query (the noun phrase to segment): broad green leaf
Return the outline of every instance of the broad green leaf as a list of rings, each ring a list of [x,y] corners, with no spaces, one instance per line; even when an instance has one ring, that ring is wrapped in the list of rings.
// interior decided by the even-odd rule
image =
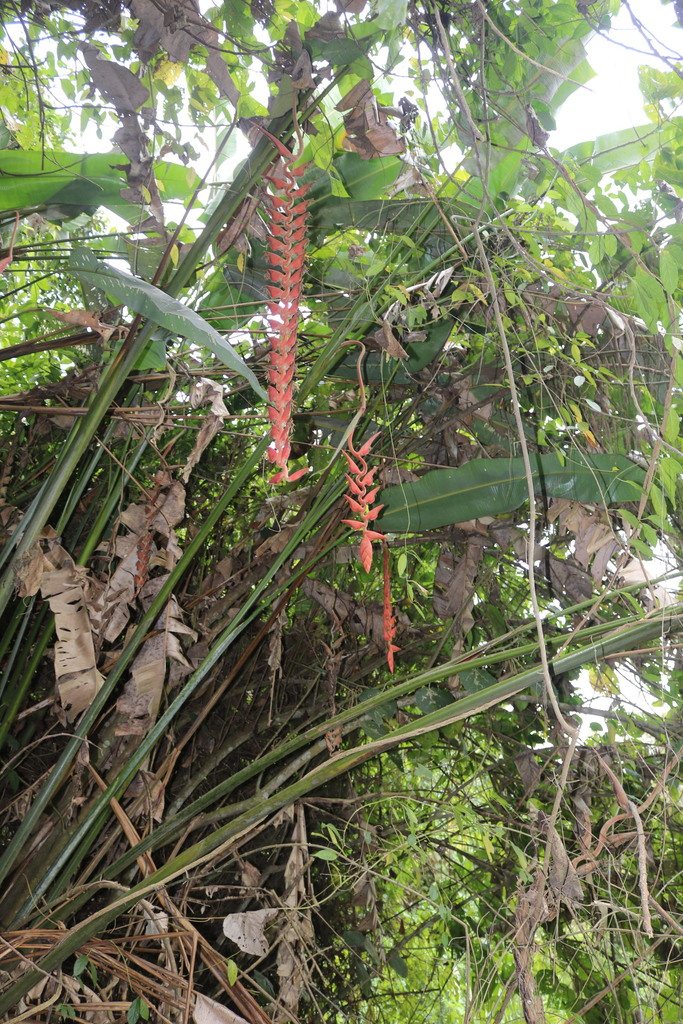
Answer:
[[[669,444],[674,444],[678,438],[680,429],[680,418],[677,412],[673,409],[669,409],[664,430],[664,438]]]
[[[415,692],[415,704],[422,713],[426,714],[443,707],[453,702],[453,697],[450,691],[434,687],[424,687]]]
[[[399,28],[405,23],[407,12],[407,0],[377,0],[376,7],[376,23],[381,29],[390,30]]]
[[[398,954],[395,950],[387,959],[387,963],[392,969],[396,973],[403,978],[408,978],[408,965],[405,959]]]
[[[665,290],[670,294],[674,294],[678,287],[680,275],[678,262],[674,254],[668,247],[661,252],[659,265],[660,269],[660,277]]]
[[[603,135],[592,141],[576,144],[565,151],[562,156],[571,158],[581,165],[588,165],[601,176],[617,170],[651,160],[663,143],[663,132],[648,123],[638,127],[624,129]],[[581,187],[587,183],[579,171],[576,181]]]
[[[403,162],[397,157],[382,157],[370,160],[366,160],[354,153],[346,153],[334,161],[334,168],[341,178],[348,193],[352,198],[362,200],[375,199],[384,193],[393,185],[403,166]]]
[[[632,280],[632,288],[635,306],[638,313],[642,318],[649,329],[654,333],[658,332],[659,322],[667,319],[667,311],[666,296],[659,281],[655,278],[642,267],[638,266]]]
[[[338,858],[338,854],[334,851],[330,849],[321,849],[314,852],[313,856],[319,859],[327,861],[336,861]]]
[[[229,368],[243,377],[262,398],[268,398],[252,371],[229,342],[213,328],[196,312],[149,283],[99,262],[91,251],[82,248],[73,253],[68,269],[79,278],[91,284],[97,284],[118,302],[123,303],[135,312],[170,331],[178,334],[195,344],[209,349]]]
[[[461,685],[467,693],[475,693],[497,683],[495,677],[484,669],[480,668],[469,669],[465,668],[459,672],[458,677]]]
[[[0,211],[11,211],[37,207],[46,207],[55,214],[54,219],[70,219],[82,211],[93,211],[103,205],[127,220],[139,213],[139,206],[121,198],[121,189],[126,187],[125,175],[116,167],[122,163],[121,153],[82,155],[58,151],[1,150],[0,155]],[[168,163],[160,163],[154,168],[164,199],[185,198],[198,182],[197,175],[190,169]]]
[[[459,468],[434,470],[413,482],[387,488],[381,492],[379,500],[385,507],[380,519],[382,529],[388,532],[416,532],[434,529],[484,516],[495,516],[513,511],[529,499],[522,457],[508,459],[476,459]],[[535,496],[566,498],[589,504],[614,504],[638,499],[645,473],[623,456],[574,454],[562,461],[557,455],[531,455]]]

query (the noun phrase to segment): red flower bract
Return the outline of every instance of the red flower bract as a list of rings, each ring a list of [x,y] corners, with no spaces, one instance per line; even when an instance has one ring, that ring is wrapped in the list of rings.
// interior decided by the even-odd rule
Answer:
[[[377,435],[376,433],[357,450],[354,447],[352,434],[348,443],[349,451],[344,452],[349,470],[346,476],[351,493],[344,496],[350,508],[359,518],[342,520],[345,524],[363,533],[359,548],[359,558],[366,572],[370,572],[372,561],[372,540],[382,540],[385,536],[381,532],[368,529],[368,524],[376,519],[383,506],[381,505],[371,507],[377,496],[380,487],[373,485],[376,466],[369,470],[364,456],[369,454],[372,443]]]
[[[298,315],[301,296],[306,244],[307,203],[304,198],[309,186],[301,186],[297,181],[304,169],[293,166],[295,157],[283,144],[268,132],[260,128],[277,149],[283,161],[281,174],[271,173],[265,178],[280,194],[271,193],[271,231],[267,259],[269,264],[268,307],[268,322],[272,332],[269,337],[270,355],[268,396],[272,404],[269,410],[271,443],[267,451],[268,460],[280,469],[271,479],[272,483],[295,480],[308,471],[303,469],[290,474],[288,468],[292,415],[293,385],[296,369]]]

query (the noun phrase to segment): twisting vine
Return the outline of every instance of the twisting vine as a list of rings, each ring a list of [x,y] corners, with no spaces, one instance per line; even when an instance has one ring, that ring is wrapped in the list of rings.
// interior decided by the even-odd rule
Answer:
[[[269,380],[268,395],[271,403],[269,411],[271,443],[266,456],[280,470],[271,479],[271,483],[297,480],[309,470],[307,466],[290,474],[288,466],[291,449],[290,441],[293,393],[296,365],[299,308],[301,299],[306,243],[307,202],[304,197],[309,187],[298,182],[304,168],[294,166],[296,157],[275,137],[259,126],[260,130],[277,149],[282,159],[282,172],[274,170],[264,177],[273,187],[269,194],[272,205],[269,247],[267,254],[269,284],[268,323],[272,332],[269,336]]]
[[[383,635],[387,648],[387,661],[390,672],[394,672],[394,653],[400,649],[393,643],[396,633],[396,619],[392,610],[390,576],[390,554],[385,535],[369,526],[376,520],[384,505],[374,505],[381,486],[373,484],[377,467],[368,468],[367,457],[370,453],[372,445],[378,433],[374,434],[356,450],[351,429],[346,449],[343,453],[347,461],[348,471],[346,477],[350,492],[344,496],[351,510],[358,518],[341,520],[344,524],[361,533],[358,555],[362,566],[367,573],[371,571],[373,556],[372,541],[382,541],[384,547],[383,570]],[[348,344],[359,344],[361,349],[357,363],[357,371],[361,400],[356,419],[361,417],[366,409],[366,397],[362,374],[362,360],[365,354],[365,346],[359,342],[349,342]]]

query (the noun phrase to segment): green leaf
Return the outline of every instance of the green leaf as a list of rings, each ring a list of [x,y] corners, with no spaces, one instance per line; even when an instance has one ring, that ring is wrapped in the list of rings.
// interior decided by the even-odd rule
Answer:
[[[408,978],[408,965],[405,959],[400,956],[395,950],[390,955],[387,960],[388,964],[394,972],[403,978]]]
[[[667,315],[666,296],[658,280],[642,267],[638,266],[632,281],[634,301],[637,311],[652,332],[657,334],[659,322],[666,319]]]
[[[209,349],[229,368],[243,377],[260,396],[267,400],[267,396],[252,371],[232,346],[196,312],[149,283],[99,262],[90,250],[82,248],[73,253],[68,269],[80,279],[92,284],[97,284],[118,302],[124,303],[135,312],[170,331],[178,334],[195,344]]]
[[[669,409],[667,416],[664,432],[664,438],[669,444],[674,444],[678,438],[680,427],[680,419],[678,413],[673,409]]]
[[[229,985],[234,986],[238,976],[238,967],[234,960],[228,959],[226,962],[226,968],[227,978]]]
[[[421,713],[426,714],[445,706],[453,702],[453,695],[448,691],[440,688],[430,687],[423,687],[415,693],[415,703]]]
[[[397,157],[383,157],[367,160],[354,153],[347,153],[336,159],[334,163],[334,169],[341,178],[348,193],[353,199],[364,200],[375,199],[387,191],[393,185],[403,166],[402,161]]]
[[[381,494],[379,501],[385,505],[380,519],[383,529],[389,532],[416,532],[433,529],[485,516],[496,516],[512,511],[529,499],[522,457],[508,459],[476,459],[459,468],[429,471],[417,481],[387,488]],[[637,499],[644,480],[644,471],[622,456],[573,454],[571,458],[561,460],[558,455],[531,454],[534,489],[535,496],[562,497],[590,504],[616,504]]]
[[[127,1013],[127,1020],[128,1024],[136,1024],[140,1020],[149,1020],[150,1009],[147,1003],[142,997],[138,996],[130,1003]]]
[[[464,690],[468,693],[475,693],[488,687],[496,683],[496,678],[482,668],[475,668],[473,669],[464,669],[459,672],[459,680]]]
[[[84,211],[94,212],[99,206],[104,206],[127,220],[139,217],[140,205],[121,198],[121,190],[126,187],[125,175],[116,167],[122,163],[121,154],[100,154],[86,155],[55,151],[1,150],[0,155],[0,211],[10,211],[36,207],[47,207],[48,219],[69,219]],[[163,190],[164,199],[185,198],[199,181],[195,172],[182,166],[168,163],[161,163],[155,166],[155,174]]]
[[[334,851],[330,849],[322,849],[314,852],[313,856],[319,859],[326,861],[336,861],[338,858],[338,854]]]
[[[390,30],[400,28],[405,22],[407,14],[407,0],[377,0],[376,5],[376,23],[381,29]]]
[[[659,263],[660,277],[665,290],[670,294],[674,294],[678,287],[679,283],[679,265],[674,255],[668,247],[661,252]]]
[[[639,164],[642,160],[649,161],[663,144],[663,133],[650,125],[646,124],[635,128],[627,128],[603,135],[594,140],[572,146],[562,154],[564,158],[570,158],[598,173],[600,177],[620,169]],[[586,175],[579,172],[575,182],[581,187],[592,183]]]

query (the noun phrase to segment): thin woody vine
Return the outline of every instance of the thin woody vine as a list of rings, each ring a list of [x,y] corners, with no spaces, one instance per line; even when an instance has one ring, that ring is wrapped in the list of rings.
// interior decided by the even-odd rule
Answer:
[[[279,167],[268,172],[264,177],[270,187],[268,194],[271,204],[269,246],[266,256],[268,264],[268,345],[269,349],[268,388],[271,443],[266,455],[278,471],[270,480],[272,484],[297,481],[309,471],[308,465],[290,472],[292,409],[297,366],[298,325],[305,261],[308,206],[306,196],[309,186],[299,183],[306,165],[296,166],[297,156],[261,126],[261,131],[276,148],[281,158]],[[395,643],[396,623],[391,596],[390,554],[385,535],[374,527],[375,522],[383,506],[375,503],[380,487],[374,480],[378,466],[369,466],[368,459],[377,433],[356,448],[351,428],[344,453],[347,465],[348,492],[344,496],[353,517],[341,521],[361,535],[358,550],[358,559],[365,572],[371,574],[373,562],[373,542],[381,542],[383,549],[382,571],[383,581],[383,636],[389,670],[394,672],[394,656],[400,649]],[[360,345],[357,368],[360,397],[357,419],[361,418],[367,409],[361,364],[366,348],[359,342],[347,342]]]

